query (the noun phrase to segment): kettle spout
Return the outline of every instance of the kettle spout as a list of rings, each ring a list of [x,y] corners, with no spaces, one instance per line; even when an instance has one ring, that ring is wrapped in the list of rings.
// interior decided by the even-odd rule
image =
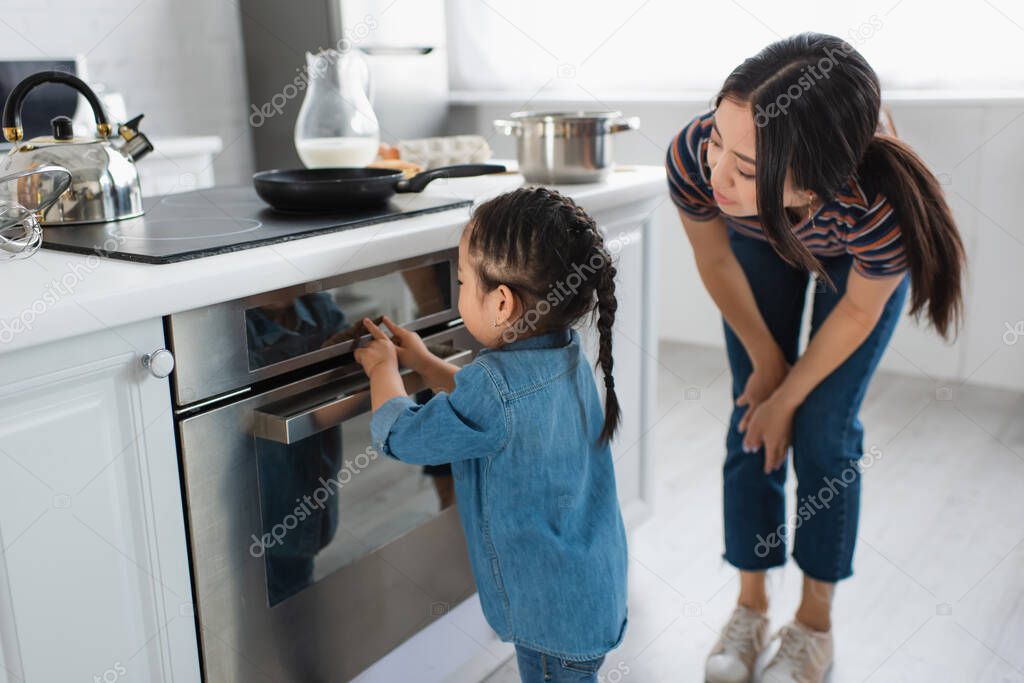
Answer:
[[[144,116],[141,114],[126,123],[119,124],[118,132],[125,141],[119,150],[134,162],[138,161],[153,150],[153,146],[146,136],[138,130],[138,124]]]

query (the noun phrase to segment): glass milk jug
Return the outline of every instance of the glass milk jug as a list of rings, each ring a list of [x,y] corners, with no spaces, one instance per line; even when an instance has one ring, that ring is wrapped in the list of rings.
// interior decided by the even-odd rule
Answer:
[[[377,155],[380,137],[378,121],[372,108],[368,62],[358,49],[341,51],[329,48],[316,54],[306,53],[308,80],[308,87],[296,121],[294,136],[297,153],[306,168],[337,167],[362,167],[373,161]]]

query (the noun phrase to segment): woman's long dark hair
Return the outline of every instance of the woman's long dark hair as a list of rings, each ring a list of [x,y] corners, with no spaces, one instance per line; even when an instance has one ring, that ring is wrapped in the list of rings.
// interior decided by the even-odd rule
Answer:
[[[522,304],[524,312],[506,332],[521,338],[571,326],[589,313],[596,312],[599,337],[598,363],[603,370],[605,389],[605,417],[600,437],[605,443],[612,438],[620,423],[620,409],[613,382],[612,332],[617,306],[614,281],[616,269],[595,221],[570,198],[544,187],[524,187],[498,196],[479,205],[470,219],[468,250],[475,260],[475,268],[484,294],[503,284],[510,288]]]
[[[794,234],[782,199],[787,170],[795,188],[815,192],[823,201],[832,198],[851,176],[865,179],[892,204],[900,228],[912,284],[911,313],[918,317],[923,311],[940,334],[947,338],[959,328],[963,316],[962,283],[965,257],[961,239],[940,186],[921,158],[896,136],[879,133],[880,85],[874,70],[852,46],[837,37],[816,33],[802,33],[773,43],[745,61],[729,75],[715,99],[716,108],[724,98],[750,106],[756,121],[756,174],[758,214],[765,236],[782,258],[828,279],[820,263]]]

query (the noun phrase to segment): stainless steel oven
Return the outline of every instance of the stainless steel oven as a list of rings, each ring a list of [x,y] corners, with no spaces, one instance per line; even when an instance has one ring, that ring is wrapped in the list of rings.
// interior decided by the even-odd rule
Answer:
[[[369,431],[370,407],[367,379],[351,356],[362,318],[384,315],[419,332],[434,351],[457,365],[470,361],[477,349],[457,314],[456,257],[455,249],[169,316],[166,328],[176,363],[172,384],[189,526],[189,538],[204,675],[208,681],[347,681],[475,591],[455,506],[442,509],[438,492],[421,469],[374,452]],[[424,382],[417,374],[404,371],[405,390],[423,400]]]

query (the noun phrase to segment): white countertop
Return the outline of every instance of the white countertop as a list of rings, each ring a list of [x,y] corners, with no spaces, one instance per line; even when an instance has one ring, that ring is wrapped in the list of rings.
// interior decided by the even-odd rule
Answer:
[[[469,213],[468,207],[223,254],[164,265],[145,264],[41,249],[29,259],[0,263],[0,353],[139,321],[326,277],[456,245]],[[620,166],[603,184],[557,186],[591,213],[668,193],[663,168],[654,166]],[[523,184],[522,175],[510,174],[433,181],[424,192],[429,195],[474,199],[486,198]]]

